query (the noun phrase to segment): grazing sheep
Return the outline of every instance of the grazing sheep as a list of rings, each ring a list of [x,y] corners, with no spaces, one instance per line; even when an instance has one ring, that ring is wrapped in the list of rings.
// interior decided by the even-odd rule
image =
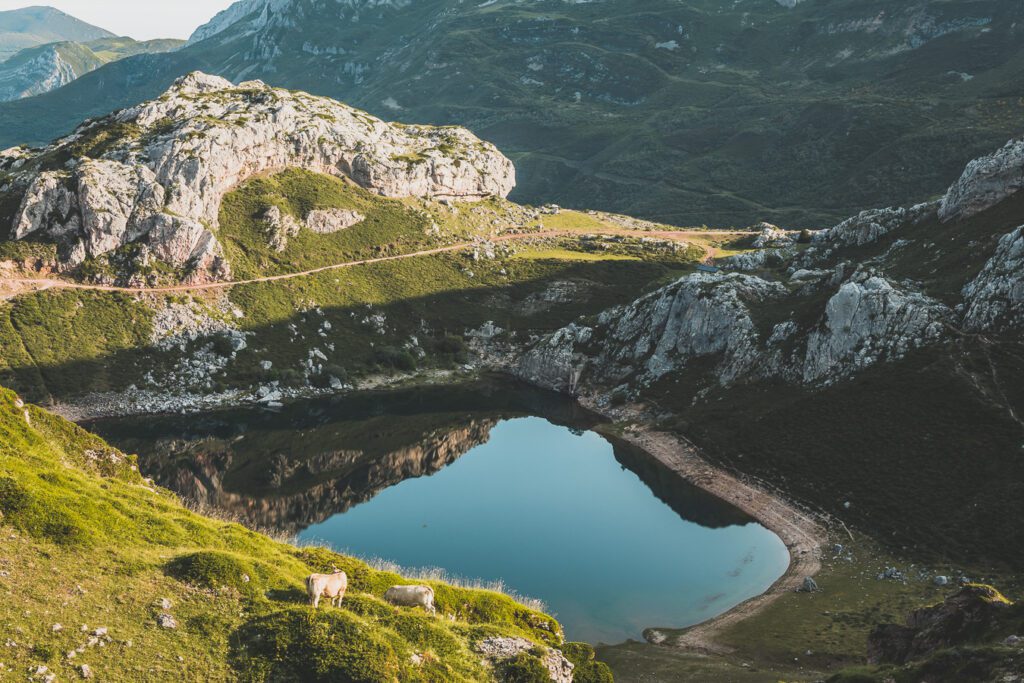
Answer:
[[[347,588],[347,575],[342,571],[336,571],[331,574],[312,574],[308,576],[305,583],[311,606],[315,609],[318,608],[321,595],[329,598],[333,606],[340,606]]]
[[[385,600],[396,606],[414,607],[421,606],[431,614],[436,614],[434,603],[434,590],[428,586],[408,585],[390,587],[384,594]]]

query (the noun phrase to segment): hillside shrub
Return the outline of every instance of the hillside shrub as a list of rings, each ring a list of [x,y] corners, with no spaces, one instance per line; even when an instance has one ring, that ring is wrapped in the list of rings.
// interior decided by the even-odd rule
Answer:
[[[229,553],[210,551],[203,551],[174,558],[166,565],[166,573],[173,578],[200,588],[217,589],[229,587],[248,593],[253,592],[257,578],[253,565]],[[244,578],[249,576],[249,582]]]
[[[375,352],[375,359],[378,364],[382,366],[408,372],[415,370],[417,366],[416,361],[412,354],[405,350],[392,347],[382,347]]]
[[[603,662],[596,661],[594,648],[586,643],[574,642],[564,643],[561,648],[562,652],[567,659],[574,664],[574,683],[613,683],[613,675],[609,667]]]
[[[539,658],[528,653],[524,652],[508,660],[500,666],[501,680],[505,683],[550,683],[551,677],[547,669]]]
[[[271,613],[253,620],[239,629],[231,640],[235,645],[232,661],[243,681],[280,680],[318,682],[380,683],[385,681],[410,680],[408,671],[411,653],[406,645],[392,635],[343,610],[325,609],[314,611],[304,607],[297,607]]]
[[[29,506],[31,500],[30,495],[18,481],[11,477],[0,477],[0,511],[5,515],[15,514],[24,510]]]

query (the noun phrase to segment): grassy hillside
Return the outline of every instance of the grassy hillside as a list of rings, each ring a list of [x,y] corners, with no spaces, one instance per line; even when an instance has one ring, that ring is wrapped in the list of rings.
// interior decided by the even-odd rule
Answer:
[[[449,366],[466,359],[464,333],[492,320],[506,331],[523,335],[554,330],[577,317],[631,300],[659,284],[691,270],[718,241],[712,232],[688,245],[641,241],[645,234],[607,240],[588,238],[588,230],[622,229],[611,217],[573,212],[539,216],[513,203],[495,200],[446,207],[438,204],[378,197],[340,179],[294,170],[251,180],[224,198],[218,233],[238,279],[295,272],[353,260],[391,256],[491,237],[506,230],[569,230],[571,236],[495,245],[492,259],[484,248],[329,271],[294,279],[237,286],[224,293],[131,296],[64,290],[28,294],[0,304],[0,382],[37,401],[61,400],[93,391],[120,391],[132,385],[148,387],[143,375],[152,371],[158,385],[184,361],[217,338],[215,334],[188,344],[186,350],[151,348],[155,315],[169,305],[186,306],[198,318],[217,319],[248,334],[247,343],[210,382],[192,388],[202,393],[278,380],[287,386],[327,383],[330,376],[355,380],[370,374]],[[367,219],[349,229],[323,236],[302,228],[281,253],[270,247],[263,214],[272,205],[300,222],[311,209],[345,208],[359,210]],[[84,270],[91,275],[113,273],[109,261],[90,261]],[[309,378],[307,367],[314,347],[325,357],[318,360],[324,371]],[[232,354],[218,345],[217,353]]]
[[[21,401],[10,391],[0,389],[0,530],[4,538],[0,567],[0,622],[5,625],[4,671],[26,672],[45,667],[63,680],[77,679],[84,664],[101,680],[482,681],[505,675],[488,667],[473,650],[474,643],[489,636],[522,636],[536,642],[538,654],[557,646],[581,666],[587,680],[602,680],[603,668],[589,663],[586,646],[562,644],[557,622],[498,593],[458,588],[434,582],[440,617],[387,605],[380,597],[389,586],[409,581],[319,548],[297,548],[232,524],[201,516],[184,508],[171,493],[152,487],[137,471],[134,457],[123,455],[79,428]],[[301,581],[309,572],[326,570],[333,564],[347,571],[351,590],[340,609],[324,607],[315,612],[306,605]],[[516,662],[517,670],[536,670],[532,654]],[[158,624],[161,615],[170,615],[176,624],[173,629]]]

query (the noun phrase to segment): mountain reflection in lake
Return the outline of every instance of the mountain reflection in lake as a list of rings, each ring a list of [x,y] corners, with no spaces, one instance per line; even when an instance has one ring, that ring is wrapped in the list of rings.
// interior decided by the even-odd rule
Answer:
[[[564,397],[496,379],[453,387],[431,387],[298,402],[276,413],[256,408],[225,410],[202,416],[141,417],[93,422],[88,426],[125,451],[139,453],[141,471],[192,501],[224,510],[247,525],[295,533],[356,555],[380,557],[407,566],[436,566],[456,575],[503,581],[518,592],[543,599],[561,620],[570,638],[609,643],[638,637],[647,626],[681,627],[707,619],[766,589],[785,571],[789,555],[776,536],[728,505],[681,481],[646,455],[591,433],[595,418]]]

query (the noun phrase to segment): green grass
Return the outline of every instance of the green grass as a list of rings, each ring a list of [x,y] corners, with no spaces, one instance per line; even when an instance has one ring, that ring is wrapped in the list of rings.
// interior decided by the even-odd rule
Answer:
[[[268,275],[307,270],[322,266],[419,250],[434,244],[426,233],[433,223],[428,213],[414,208],[399,200],[384,199],[341,179],[293,169],[275,175],[254,178],[225,197],[220,211],[218,235],[237,279],[247,279]],[[279,253],[270,246],[260,215],[272,204],[301,222],[312,209],[354,209],[367,217],[364,221],[348,229],[324,236],[302,228],[297,236],[289,238],[287,249]]]
[[[601,253],[574,251],[567,249],[550,248],[546,249],[526,250],[516,253],[513,258],[526,260],[577,261],[633,261],[640,260],[640,257],[613,253]]]
[[[151,331],[152,309],[127,295],[66,290],[52,290],[18,298],[14,303],[0,304],[0,377],[7,377],[8,382],[23,384],[39,378],[43,384],[35,390],[58,395],[88,387],[98,390],[121,388],[140,376],[139,367],[106,363],[110,357],[138,354],[148,344]]]
[[[380,598],[389,586],[409,581],[321,548],[296,548],[233,524],[204,517],[185,509],[173,494],[150,486],[139,474],[133,457],[125,456],[79,428],[34,407],[16,408],[14,393],[0,389],[0,525],[5,551],[0,560],[0,620],[14,645],[4,649],[4,663],[9,669],[24,670],[44,664],[64,680],[77,677],[76,665],[87,663],[101,680],[248,680],[491,681],[492,673],[472,651],[472,643],[490,634],[526,637],[542,648],[561,646],[557,622],[498,593],[457,588],[433,581],[440,617],[390,606]],[[333,564],[347,571],[350,591],[340,609],[322,607],[317,613],[306,606],[302,580],[309,572],[328,570]],[[175,615],[177,630],[158,628],[155,616],[165,611]],[[87,646],[89,634],[98,627],[108,628],[109,642]],[[572,657],[587,659],[586,646],[572,646]],[[84,650],[69,660],[64,654],[80,646]],[[421,666],[412,663],[414,653],[424,657]],[[171,601],[170,610],[158,605],[163,598]]]

